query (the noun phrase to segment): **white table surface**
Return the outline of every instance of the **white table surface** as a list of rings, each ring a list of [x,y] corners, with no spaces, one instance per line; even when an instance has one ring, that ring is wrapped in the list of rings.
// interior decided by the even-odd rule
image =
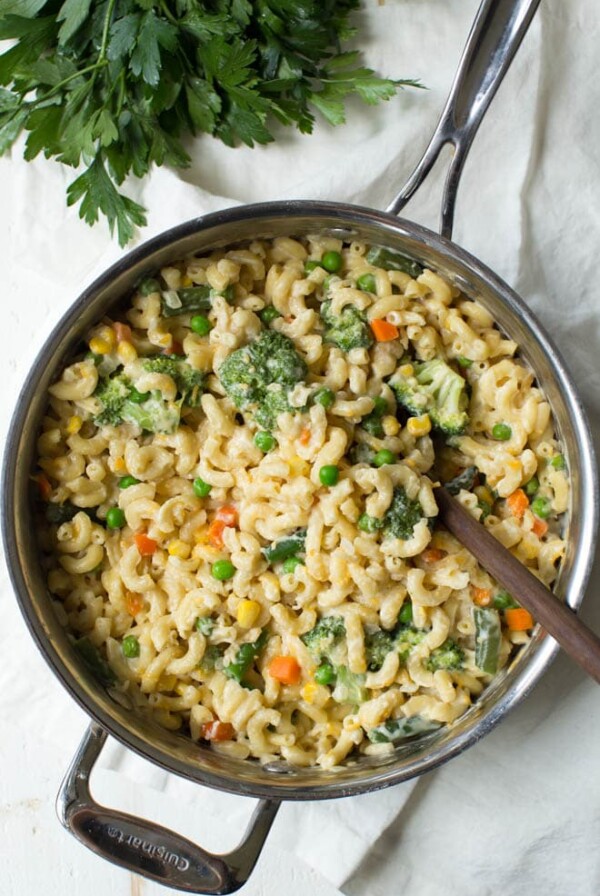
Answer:
[[[343,891],[354,896],[525,896],[538,891],[553,896],[596,896],[600,890],[599,691],[562,655],[534,691],[491,735],[443,768],[421,780],[398,818],[377,840]],[[600,435],[600,303],[597,268],[600,215],[600,125],[597,68],[600,9],[594,0],[543,0],[537,19],[479,134],[460,191],[455,239],[502,275],[530,303],[564,354],[591,416],[597,443]],[[393,75],[420,77],[430,89],[370,111],[353,104],[347,127],[333,132],[321,127],[311,139],[285,135],[277,146],[250,152],[203,142],[191,170],[181,175],[156,172],[140,194],[151,210],[148,235],[197,213],[245,201],[290,197],[335,198],[383,208],[419,156],[440,111],[476,6],[476,0],[388,0],[384,7],[369,0],[364,18],[371,32],[370,62]],[[24,627],[3,565],[0,569],[1,624],[0,631],[0,839],[4,861],[0,892],[9,896],[157,896],[168,891],[103,862],[62,831],[54,811],[55,794],[87,720],[50,673]],[[87,282],[121,253],[100,228],[90,232],[64,204],[64,186],[73,175],[42,159],[27,166],[17,154],[0,160],[0,234],[4,279],[2,294],[0,432],[3,436],[27,368],[53,325]],[[243,896],[333,896],[338,890],[288,849],[277,822]],[[213,842],[202,813],[201,790],[178,806],[155,791],[98,772],[97,795],[170,825],[218,850],[232,845]],[[408,210],[412,218],[435,227],[441,180],[437,175]],[[597,564],[581,616],[600,632],[599,568]],[[336,850],[336,842],[321,845],[324,850]]]

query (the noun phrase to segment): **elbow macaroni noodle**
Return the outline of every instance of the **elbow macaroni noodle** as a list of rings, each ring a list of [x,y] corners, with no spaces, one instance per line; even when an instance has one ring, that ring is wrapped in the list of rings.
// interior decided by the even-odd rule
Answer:
[[[213,739],[212,748],[232,756],[332,768],[358,752],[375,756],[394,747],[369,741],[367,734],[376,726],[416,716],[449,725],[469,707],[493,677],[476,666],[474,604],[488,605],[499,587],[452,535],[432,525],[437,512],[433,483],[473,464],[480,476],[478,487],[461,490],[458,499],[549,586],[564,553],[560,515],[568,511],[569,485],[547,402],[513,343],[495,328],[490,313],[431,270],[415,277],[369,264],[366,244],[317,235],[308,239],[278,238],[183,260],[162,270],[153,291],[136,291],[121,316],[121,337],[108,318],[89,335],[113,332],[99,370],[93,359],[76,359],[50,388],[48,409],[38,440],[38,463],[49,489],[49,505],[73,505],[72,519],[46,525],[48,585],[62,619],[74,638],[87,638],[113,670],[116,690],[128,695],[135,707],[169,729],[187,731],[194,740]],[[259,426],[234,406],[219,381],[218,368],[234,350],[254,340],[267,326],[290,338],[309,371],[290,395],[290,410],[277,416],[273,447],[264,453],[253,440]],[[170,375],[145,371],[139,361],[162,350],[182,355],[207,377],[198,407],[183,409],[175,432],[156,435],[129,421],[114,425],[93,422],[99,410],[96,391],[104,369],[113,370],[127,356],[124,368],[135,389],[174,403],[178,386]],[[426,427],[414,435],[386,380],[402,364],[441,357],[466,379],[470,393],[468,431],[445,444]],[[340,253],[344,266],[330,285],[332,314],[354,305],[368,322],[384,319],[397,328],[397,338],[345,351],[323,340],[318,297],[328,274],[322,266],[304,266],[325,253]],[[301,639],[324,615],[342,617],[345,628],[342,662],[364,687],[362,701],[345,701],[314,675],[319,662]],[[208,313],[211,331],[200,336],[191,325],[192,313],[162,315],[161,289],[173,296],[187,285],[234,291],[232,303],[215,294]],[[425,514],[407,538],[385,537],[359,527],[361,513],[382,520],[400,486]],[[414,626],[426,634],[406,657],[392,649],[376,669],[368,668],[368,633],[392,631],[410,601]],[[292,567],[266,561],[264,547],[306,529],[303,560]],[[227,672],[242,646],[254,644],[263,630],[269,634],[242,684]],[[430,669],[429,657],[450,638],[461,647],[465,661],[460,669]],[[529,632],[502,625],[499,670],[529,639]],[[536,516],[534,502],[513,513],[509,499],[534,480],[546,513]],[[384,396],[388,406],[381,435],[368,434],[359,423],[374,410],[374,396]],[[292,657],[300,670],[299,677],[283,682],[270,672],[273,658]],[[394,462],[376,467],[352,454],[360,446],[394,453]],[[216,540],[212,532],[220,508],[233,505],[236,519]],[[309,401],[317,385],[334,393],[330,407]],[[213,575],[217,561],[231,561],[234,573],[224,580]],[[320,470],[334,464],[340,479],[324,487]],[[155,548],[146,555],[135,538],[142,532]],[[357,279],[372,274],[373,291],[360,290]],[[493,438],[497,423],[509,428],[509,438]],[[221,738],[206,733],[216,720],[224,726]],[[193,486],[198,477],[211,489],[201,497]],[[272,306],[274,319],[263,325],[259,312]],[[115,508],[122,517],[116,526],[107,525]],[[138,645],[130,656],[125,650],[125,638]],[[197,628],[197,620],[210,618],[208,629]]]

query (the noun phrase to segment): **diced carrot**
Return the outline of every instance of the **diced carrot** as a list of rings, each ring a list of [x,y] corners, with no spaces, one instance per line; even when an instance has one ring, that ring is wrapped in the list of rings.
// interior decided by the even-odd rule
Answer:
[[[226,523],[221,519],[216,518],[210,524],[207,531],[207,537],[209,544],[216,548],[223,548],[224,544],[223,539],[223,532],[226,527]]]
[[[490,589],[481,588],[477,587],[472,587],[472,597],[473,603],[480,607],[488,606],[491,602],[491,593]]]
[[[433,547],[429,547],[424,550],[421,555],[422,559],[425,563],[434,563],[439,561],[447,555],[446,551]]]
[[[41,474],[37,476],[37,483],[40,496],[44,501],[48,501],[51,495],[52,491],[52,486],[45,474]]]
[[[138,533],[134,535],[134,542],[141,556],[151,556],[157,549],[158,545],[156,541],[148,536],[144,533]]]
[[[235,735],[235,730],[232,724],[215,719],[214,721],[204,723],[201,727],[201,737],[205,740],[219,742],[233,739]]]
[[[185,355],[184,350],[182,345],[178,340],[173,340],[169,346],[164,348],[162,352],[163,354],[172,355]]]
[[[311,431],[310,427],[306,427],[301,430],[299,437],[300,444],[305,445],[309,443],[311,436]]]
[[[375,337],[376,341],[381,342],[391,341],[395,339],[399,336],[399,330],[397,326],[384,319],[375,319],[370,322],[371,328]]]
[[[144,600],[143,596],[137,593],[128,591],[125,598],[126,611],[132,616],[136,616],[143,608],[144,604]]]
[[[295,657],[279,655],[273,658],[268,667],[269,674],[278,681],[283,684],[290,685],[297,684],[301,676],[301,668]]]
[[[518,489],[507,497],[506,501],[512,515],[518,519],[522,519],[526,509],[529,505],[529,501],[527,496],[523,489]]]
[[[121,322],[114,322],[113,327],[117,341],[118,342],[131,341],[132,335],[131,327],[128,325]]]
[[[536,516],[535,515],[532,527],[533,533],[539,538],[544,536],[548,530],[548,525],[546,521]]]
[[[510,608],[505,611],[505,617],[507,625],[510,631],[516,632],[530,630],[534,625],[534,621],[532,615],[525,609],[520,607],[518,608]]]
[[[219,508],[216,514],[216,519],[222,521],[228,527],[234,527],[237,525],[238,517],[237,509],[232,505],[224,505]]]

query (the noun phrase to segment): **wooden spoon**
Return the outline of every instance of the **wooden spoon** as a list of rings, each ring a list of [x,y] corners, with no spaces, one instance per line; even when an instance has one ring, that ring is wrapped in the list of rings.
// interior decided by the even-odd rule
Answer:
[[[485,569],[505,587],[532,614],[535,619],[584,670],[589,675],[600,685],[600,638],[581,621],[572,609],[562,602],[523,565],[443,487],[438,486],[434,493],[440,512],[440,520],[477,559]]]

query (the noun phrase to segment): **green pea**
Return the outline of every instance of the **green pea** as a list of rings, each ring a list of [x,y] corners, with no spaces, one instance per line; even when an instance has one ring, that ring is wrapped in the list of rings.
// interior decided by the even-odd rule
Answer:
[[[467,369],[471,367],[474,361],[463,356],[459,356],[457,359],[457,364],[464,369]]]
[[[228,560],[219,560],[212,564],[211,573],[214,578],[219,581],[225,581],[231,579],[234,575],[236,570],[233,564]]]
[[[327,409],[333,405],[335,398],[333,391],[325,387],[321,387],[313,394],[313,401]]]
[[[373,458],[372,463],[377,467],[382,467],[382,466],[395,463],[397,459],[394,453],[387,449],[382,449],[377,452]]]
[[[304,270],[305,274],[309,274],[316,269],[322,266],[320,262],[316,260],[310,259],[305,262],[304,266]]]
[[[542,519],[547,519],[551,512],[551,506],[548,498],[542,497],[537,497],[531,504],[531,511],[537,516]]]
[[[127,475],[120,478],[118,482],[118,487],[121,489],[126,489],[136,484],[139,484],[140,480],[131,475]]]
[[[512,435],[512,430],[510,426],[504,423],[498,423],[493,426],[492,431],[492,437],[497,440],[502,441],[507,441],[511,439]]]
[[[339,468],[335,465],[323,465],[319,471],[319,477],[321,484],[327,487],[331,487],[336,485],[339,479]]]
[[[291,574],[295,572],[296,568],[300,565],[304,565],[303,559],[293,556],[286,559],[283,564],[283,572],[286,574]]]
[[[132,635],[127,635],[122,642],[122,649],[123,655],[127,658],[137,658],[140,654],[140,645],[136,636]]]
[[[324,662],[315,670],[314,679],[318,684],[325,685],[329,685],[333,683],[335,679],[335,671],[332,665],[328,662]]]
[[[566,463],[565,458],[563,454],[557,454],[551,459],[550,464],[554,469],[559,470],[564,470],[566,467]]]
[[[203,498],[208,496],[212,488],[213,487],[202,479],[198,477],[193,482],[193,488],[194,492],[198,497]]]
[[[139,291],[143,296],[147,296],[157,292],[161,292],[161,288],[159,282],[155,279],[149,278],[141,282],[139,286]]]
[[[526,484],[524,487],[526,494],[530,497],[536,494],[539,489],[540,484],[538,477],[534,475]]]
[[[413,619],[413,609],[412,602],[409,600],[404,602],[401,608],[398,618],[399,622],[403,624],[410,624]]]
[[[358,278],[356,282],[356,286],[363,291],[372,293],[376,293],[376,280],[374,275],[370,273],[365,273]]]
[[[118,507],[112,507],[107,511],[106,518],[106,524],[109,529],[120,529],[126,524],[126,520],[124,511]]]
[[[207,335],[213,327],[213,325],[208,318],[202,315],[195,315],[191,318],[190,325],[192,331],[198,335],[203,336]]]
[[[268,325],[273,321],[282,316],[273,305],[269,305],[264,308],[260,311],[258,316],[264,324]]]
[[[498,610],[505,610],[511,608],[517,608],[519,605],[508,591],[504,590],[500,590],[494,597],[492,601],[493,607]]]
[[[258,431],[254,437],[254,443],[262,452],[267,453],[273,449],[277,443],[275,438],[269,431]]]
[[[129,397],[129,400],[135,403],[140,404],[147,400],[150,396],[150,392],[143,393],[139,392],[135,387],[132,387],[128,397]]]
[[[380,528],[380,521],[376,518],[364,513],[359,517],[357,525],[362,532],[372,533],[376,531]]]
[[[343,261],[340,253],[336,251],[329,251],[324,253],[321,260],[321,266],[329,273],[338,273],[342,266]]]

